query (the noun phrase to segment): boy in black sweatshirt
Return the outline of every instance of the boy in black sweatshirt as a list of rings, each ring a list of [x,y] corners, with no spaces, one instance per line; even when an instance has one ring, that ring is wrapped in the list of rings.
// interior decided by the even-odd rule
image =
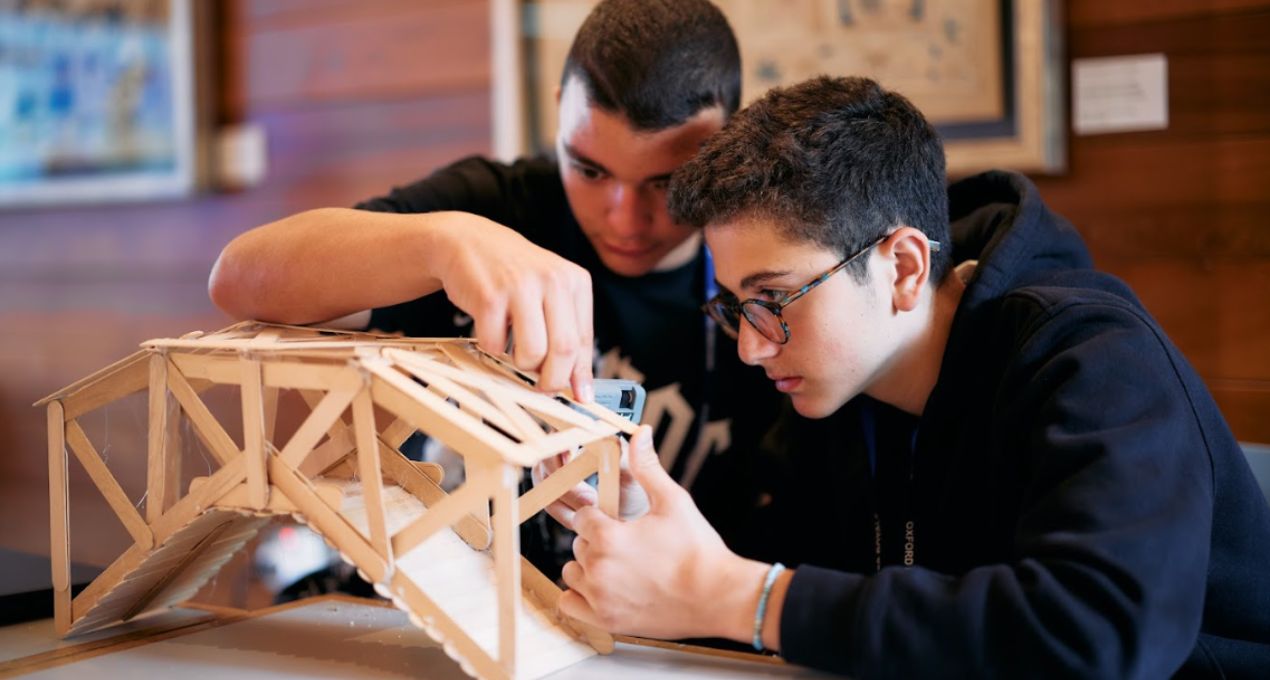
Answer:
[[[633,448],[632,469],[652,500],[648,515],[622,523],[588,507],[575,515],[575,561],[565,566],[563,612],[613,630],[662,637],[722,636],[778,651],[791,661],[861,677],[1270,677],[1270,510],[1221,414],[1193,370],[1124,283],[1095,269],[1072,225],[1048,211],[1026,178],[996,171],[945,186],[943,150],[935,132],[909,102],[868,80],[822,78],[772,92],[739,114],[674,176],[670,201],[677,220],[704,227],[722,294],[707,306],[719,325],[736,336],[741,360],[763,368],[801,417],[825,420],[792,424],[778,439],[784,448],[821,447],[850,461],[832,481],[805,479],[808,488],[835,488],[843,511],[830,517],[790,514],[851,556],[834,570],[803,562],[793,569],[741,558],[728,549],[662,469],[643,433]],[[826,442],[836,418],[847,432],[864,434]]]

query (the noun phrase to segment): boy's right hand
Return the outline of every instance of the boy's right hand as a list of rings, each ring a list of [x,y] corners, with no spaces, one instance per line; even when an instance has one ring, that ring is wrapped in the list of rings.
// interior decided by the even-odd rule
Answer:
[[[649,496],[631,471],[631,443],[621,441],[622,451],[619,470],[619,519],[632,520],[642,516],[649,511]],[[584,508],[598,505],[598,491],[583,481],[566,491],[557,500],[546,507],[547,513],[568,529],[573,530],[573,519],[577,511]],[[531,475],[534,485],[538,484],[572,460],[572,453],[564,453],[544,459],[531,468]],[[643,425],[640,430],[648,430],[639,436],[647,438],[647,445],[651,447],[651,429]]]
[[[519,369],[539,372],[538,388],[550,392],[570,387],[577,401],[593,401],[592,369],[593,353],[593,318],[591,276],[584,268],[536,245],[514,231],[485,218],[466,213],[448,213],[444,230],[446,247],[435,251],[443,260],[431,264],[451,302],[473,318],[478,345],[487,352],[501,354],[506,350],[509,327],[514,336],[513,362]]]

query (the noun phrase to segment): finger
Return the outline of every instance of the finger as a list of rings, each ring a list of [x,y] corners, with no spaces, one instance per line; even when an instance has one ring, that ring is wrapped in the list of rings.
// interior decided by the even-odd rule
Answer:
[[[572,545],[572,552],[576,561],[585,566],[587,561],[586,552],[589,547],[589,542],[581,536],[575,536]]]
[[[520,290],[511,301],[512,332],[515,338],[515,345],[513,349],[513,363],[522,370],[537,371],[542,364],[547,350],[547,339],[541,297]]]
[[[563,592],[557,603],[557,610],[566,616],[603,630],[604,628],[587,600],[575,590],[568,590]]]
[[[561,571],[561,579],[566,587],[576,592],[584,598],[589,597],[590,589],[585,570],[579,562],[575,561],[569,561],[563,567]]]
[[[481,349],[493,355],[501,355],[505,353],[507,339],[508,323],[506,301],[501,299],[495,302],[486,303],[472,313],[475,334]]]
[[[598,503],[598,492],[585,482],[581,482],[563,493],[558,500],[575,510],[579,510],[586,507],[596,506]]]
[[[585,403],[594,402],[593,368],[594,362],[594,349],[593,302],[591,284],[589,275],[584,275],[575,288],[573,308],[577,316],[577,326],[579,337],[579,345],[570,379],[575,399]]]
[[[572,454],[571,450],[564,453],[553,455],[541,460],[531,468],[531,473],[533,480],[536,485],[567,464],[570,460]]]
[[[596,505],[598,501],[598,492],[591,486],[585,482],[580,482],[566,490],[557,498],[556,502],[560,502],[572,510],[577,510],[584,507]],[[531,468],[531,479],[536,487],[562,466],[560,460],[570,454],[562,454],[539,462]],[[556,465],[555,470],[548,469],[548,465]]]
[[[550,473],[563,467],[569,463],[573,457],[573,450],[571,449],[549,457],[543,461],[546,470]]]
[[[574,530],[576,511],[562,503],[558,501],[552,503],[545,508],[548,514],[564,527],[572,531]]]
[[[611,523],[615,521],[594,505],[577,510],[573,522],[574,531],[590,540]]]
[[[543,303],[543,310],[547,333],[547,353],[540,373],[539,388],[545,391],[552,392],[564,389],[567,385],[574,367],[579,346],[579,332],[576,326],[576,315],[572,310],[573,299],[563,289],[553,288],[548,290]]]
[[[683,490],[669,475],[663,467],[653,447],[652,438],[652,428],[647,425],[642,425],[631,440],[629,465],[631,474],[647,494],[652,507],[656,509],[660,503],[670,499],[674,495]]]
[[[576,512],[582,508],[595,506],[599,501],[593,493],[590,497],[584,496],[574,496],[569,492],[550,504],[545,508],[549,515],[568,529],[574,530]]]
[[[550,475],[553,470],[548,469],[548,462],[544,459],[531,467],[531,479],[534,486],[539,485],[546,477]]]

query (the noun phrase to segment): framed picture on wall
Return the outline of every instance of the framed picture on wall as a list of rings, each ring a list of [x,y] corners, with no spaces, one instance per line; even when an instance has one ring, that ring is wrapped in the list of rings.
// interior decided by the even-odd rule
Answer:
[[[958,176],[997,166],[1035,173],[1062,172],[1066,158],[1060,0],[715,0],[738,36],[743,66],[743,104],[755,99],[772,86],[793,84],[819,74],[868,76],[910,98],[938,128],[945,142],[950,176]],[[572,38],[596,0],[494,0],[495,151],[502,158],[551,149],[556,123],[554,93]]]
[[[0,207],[147,199],[185,195],[195,188],[198,178],[197,108],[194,81],[194,0],[0,0]]]

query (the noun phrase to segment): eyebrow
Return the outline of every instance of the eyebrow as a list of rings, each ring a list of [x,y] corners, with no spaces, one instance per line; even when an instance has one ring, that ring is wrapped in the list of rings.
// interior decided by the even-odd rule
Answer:
[[[754,273],[747,275],[741,280],[740,284],[741,290],[751,289],[756,287],[760,284],[776,279],[788,276],[793,273],[788,270],[782,270],[774,271],[769,270]]]
[[[606,167],[583,154],[570,144],[566,143],[564,147],[566,154],[575,162],[606,174],[613,174]],[[669,172],[651,176],[642,180],[642,183],[647,183],[661,181],[669,181],[674,172]]]

